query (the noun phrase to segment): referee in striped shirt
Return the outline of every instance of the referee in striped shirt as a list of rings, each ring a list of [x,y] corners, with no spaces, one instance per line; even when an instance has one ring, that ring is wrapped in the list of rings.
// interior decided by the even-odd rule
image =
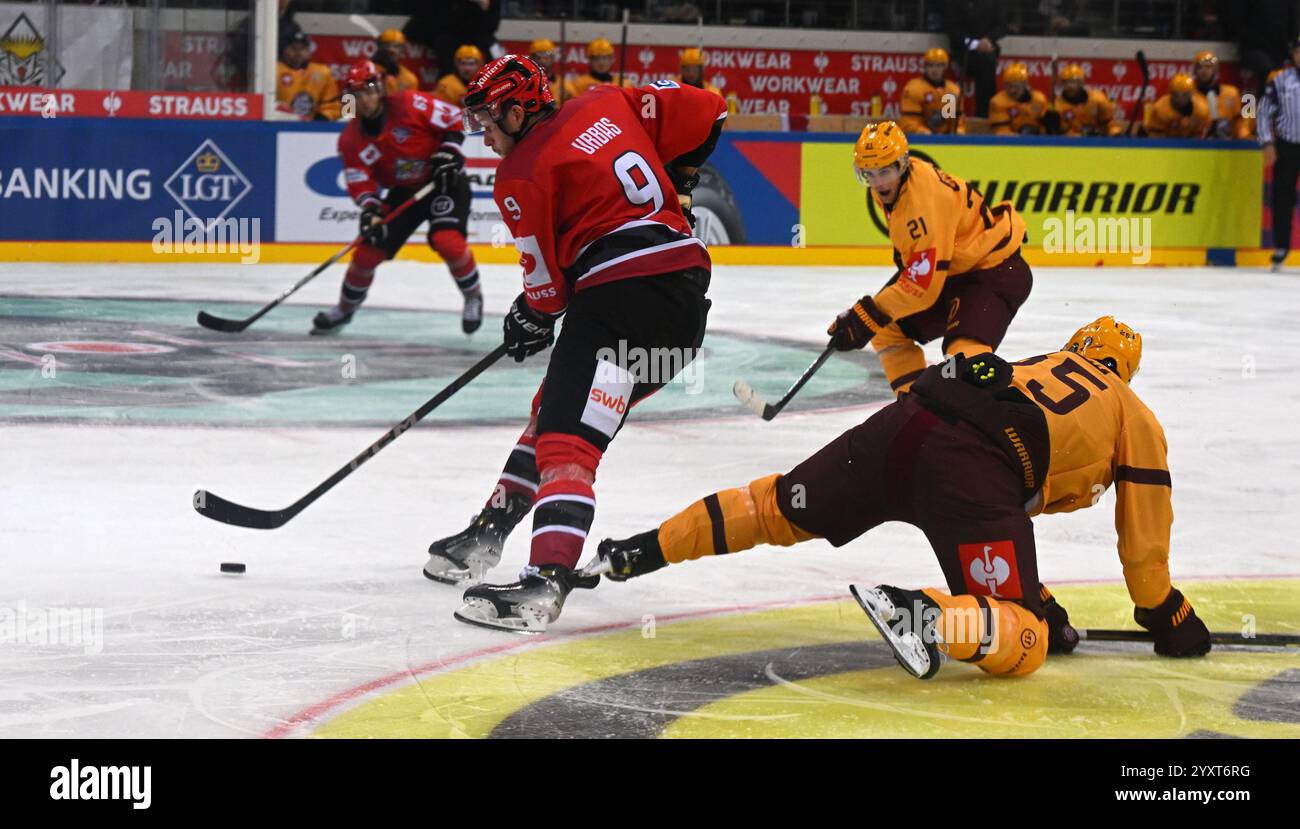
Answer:
[[[1272,186],[1272,224],[1275,249],[1271,258],[1272,270],[1280,270],[1290,248],[1293,211],[1296,205],[1296,187],[1300,172],[1300,68],[1300,37],[1290,44],[1291,64],[1273,74],[1267,82],[1259,110],[1258,127],[1259,140],[1263,147],[1265,166],[1273,165]]]

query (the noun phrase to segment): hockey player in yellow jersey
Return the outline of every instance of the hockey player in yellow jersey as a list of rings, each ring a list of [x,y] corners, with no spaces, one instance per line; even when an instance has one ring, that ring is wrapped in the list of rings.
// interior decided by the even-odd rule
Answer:
[[[1221,82],[1219,75],[1219,60],[1213,52],[1203,50],[1194,56],[1194,78],[1197,91],[1206,99],[1210,121],[1209,136],[1219,138],[1246,139],[1252,137],[1254,119],[1243,117],[1243,99],[1237,86]]]
[[[988,124],[991,132],[996,135],[1041,134],[1049,104],[1047,97],[1041,92],[1030,87],[1028,69],[1024,63],[1012,63],[1003,71],[1003,88],[990,99]]]
[[[1120,124],[1114,120],[1115,106],[1102,90],[1086,88],[1084,70],[1078,63],[1071,63],[1064,67],[1061,73],[1062,88],[1055,101],[1055,108],[1059,116],[1060,134],[1070,136],[1115,136],[1123,132]]]
[[[1103,317],[1074,333],[1062,350],[1009,364],[990,353],[956,357],[946,366],[931,366],[907,396],[853,427],[791,470],[709,495],[649,531],[627,539],[602,541],[597,551],[613,580],[623,580],[696,558],[732,554],[763,544],[788,546],[820,536],[839,548],[886,521],[903,521],[922,530],[938,558],[948,589],[911,590],[885,585],[858,594],[860,602],[905,669],[923,679],[935,675],[942,653],[996,675],[1024,676],[1039,668],[1048,654],[1069,654],[1079,640],[1066,611],[1040,582],[1031,516],[1084,509],[1099,503],[1098,494],[1116,486],[1117,551],[1137,622],[1153,634],[1155,653],[1167,656],[1202,656],[1211,649],[1210,633],[1170,578],[1171,485],[1161,424],[1128,385],[1141,361],[1142,337],[1111,317]]]
[[[309,38],[296,24],[288,24],[281,34],[280,60],[276,67],[276,95],[279,106],[304,120],[337,120],[342,112],[338,86],[328,66],[308,60],[313,48]]]
[[[559,50],[554,42],[547,38],[540,38],[532,41],[529,48],[529,56],[540,66],[546,74],[557,108],[562,106],[564,102],[576,96],[572,82],[567,79],[562,79]]]
[[[913,78],[904,86],[901,99],[899,124],[907,134],[965,134],[965,120],[961,108],[961,93],[958,84],[945,78],[949,63],[949,56],[946,50],[939,48],[931,48],[925,53],[923,74]]]
[[[704,74],[707,63],[707,56],[701,48],[692,47],[682,50],[679,61],[679,73],[676,78],[680,83],[702,89],[723,97],[721,90],[706,81]]]
[[[1008,201],[989,207],[980,193],[965,182],[924,161],[909,158],[907,140],[901,128],[891,120],[867,125],[854,148],[854,168],[859,180],[872,188],[867,198],[877,200],[887,220],[897,273],[879,292],[864,297],[837,318],[827,331],[836,350],[860,349],[870,342],[878,353],[891,387],[902,395],[927,366],[919,343],[941,338],[944,354],[995,350],[1032,286],[1032,273],[1020,254],[1026,224]]]
[[[1170,80],[1169,91],[1146,109],[1144,122],[1145,134],[1154,137],[1183,138],[1204,138],[1212,125],[1207,100],[1195,89],[1195,83],[1189,74],[1177,74]]]
[[[587,48],[588,71],[573,80],[573,90],[576,95],[581,95],[593,87],[605,85],[621,85],[626,88],[632,88],[633,84],[620,74],[613,73],[615,58],[613,44],[605,38],[599,38],[590,42]]]
[[[394,95],[401,91],[419,88],[419,80],[413,71],[399,63],[406,54],[406,39],[401,30],[391,28],[383,31],[376,39],[376,49],[372,60],[384,70],[384,86],[386,95]]]
[[[467,90],[467,85],[483,65],[483,54],[476,46],[467,44],[459,47],[454,54],[455,71],[440,78],[434,90],[434,96],[460,107]]]

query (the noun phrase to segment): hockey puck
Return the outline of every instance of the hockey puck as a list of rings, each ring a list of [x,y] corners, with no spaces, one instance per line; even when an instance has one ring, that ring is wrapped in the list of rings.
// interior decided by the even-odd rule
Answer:
[[[230,562],[223,562],[220,566],[221,573],[240,574],[246,572],[246,566],[244,563]]]

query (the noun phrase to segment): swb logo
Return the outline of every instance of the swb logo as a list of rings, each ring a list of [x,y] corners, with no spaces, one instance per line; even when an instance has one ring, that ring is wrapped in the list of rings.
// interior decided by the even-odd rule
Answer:
[[[206,139],[166,181],[163,187],[191,217],[202,222],[224,218],[252,189],[251,183],[211,139]]]

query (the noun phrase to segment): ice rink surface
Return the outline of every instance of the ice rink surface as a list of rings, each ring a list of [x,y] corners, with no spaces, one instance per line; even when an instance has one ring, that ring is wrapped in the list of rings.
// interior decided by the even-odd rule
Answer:
[[[401,262],[384,266],[358,319],[339,339],[306,339],[311,314],[334,301],[341,271],[328,272],[243,335],[217,335],[192,324],[198,308],[251,312],[309,269],[302,266],[0,264],[0,737],[202,737],[531,734],[854,736],[947,733],[988,736],[1107,735],[1131,722],[1111,713],[1131,704],[1148,733],[1230,732],[1249,693],[1258,714],[1240,726],[1296,732],[1300,657],[1217,652],[1199,666],[1153,658],[1145,647],[1115,646],[1052,661],[1028,680],[988,680],[966,665],[950,665],[925,687],[890,666],[866,621],[845,599],[847,584],[939,585],[940,572],[919,531],[890,524],[837,551],[821,541],[677,566],[640,580],[574,593],[549,635],[530,638],[472,628],[452,620],[461,592],[420,577],[428,543],[461,528],[482,505],[522,425],[542,364],[497,367],[280,530],[265,532],[211,523],[190,507],[198,487],[251,506],[281,508],[304,494],[499,341],[500,316],[519,290],[516,267],[484,266],[488,322],[471,340],[458,332],[459,299],[443,266]],[[1056,350],[1079,325],[1111,313],[1143,333],[1145,354],[1134,386],[1167,430],[1175,515],[1170,568],[1192,601],[1215,605],[1219,628],[1252,611],[1271,632],[1300,633],[1297,489],[1300,485],[1299,277],[1229,269],[1035,269],[1035,287],[999,351],[1010,360]],[[833,315],[885,281],[884,268],[716,267],[699,389],[671,386],[631,417],[600,466],[593,540],[647,530],[696,498],[791,466],[890,399],[874,357],[834,358],[806,397],[768,424],[742,411],[729,394],[738,373],[774,400],[814,358]],[[1113,492],[1093,509],[1036,520],[1040,571],[1082,626],[1130,627],[1113,532]],[[79,643],[43,639],[30,625],[49,609],[74,610],[95,634]],[[1059,721],[1039,712],[1039,726],[1001,714],[1049,692],[1081,697]],[[527,559],[527,523],[511,537],[493,581],[510,581]],[[122,353],[77,351],[80,340],[126,344]],[[247,563],[244,576],[220,575],[223,561]],[[348,354],[360,360],[361,378],[343,377]],[[1219,585],[1215,599],[1198,599],[1198,584]],[[1229,713],[1197,715],[1207,698]],[[1120,699],[1126,683],[1147,695]]]

